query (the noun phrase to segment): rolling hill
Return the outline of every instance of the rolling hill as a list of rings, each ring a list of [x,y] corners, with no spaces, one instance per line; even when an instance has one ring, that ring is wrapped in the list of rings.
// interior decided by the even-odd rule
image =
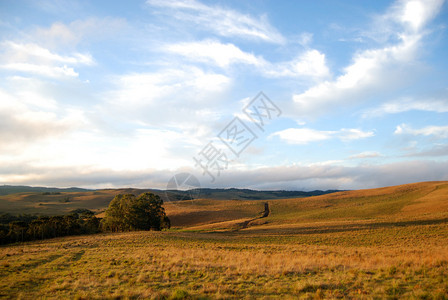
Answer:
[[[210,189],[206,188],[196,189],[189,191],[174,190],[140,189],[132,188],[110,189],[91,190],[76,188],[70,188],[64,189],[40,187],[18,186],[0,186],[0,213],[50,215],[67,214],[76,209],[88,209],[99,213],[105,210],[115,195],[129,193],[137,195],[146,192],[151,192],[156,194],[163,198],[166,203],[199,198],[211,200],[258,200],[306,197],[331,193],[336,191],[331,190],[327,191],[312,191],[308,192],[298,191],[261,191],[246,189]]]
[[[448,182],[423,182],[382,188],[328,193],[319,191],[309,192],[261,191],[230,189],[203,189],[200,194],[204,199],[165,201],[165,208],[174,228],[193,230],[234,230],[240,228],[240,224],[249,222],[246,230],[277,228],[295,228],[311,223],[330,223],[334,224],[342,222],[368,223],[372,220],[379,221],[419,220],[434,219],[443,220],[448,217]],[[0,212],[15,214],[35,214],[46,215],[65,214],[77,208],[85,208],[96,212],[100,218],[104,210],[116,194],[130,193],[137,194],[149,191],[165,197],[165,191],[136,189],[68,190],[33,188],[38,190],[10,194],[0,196]],[[263,211],[265,202],[269,203],[270,215],[262,220],[254,220]],[[182,191],[170,191],[176,194],[175,199],[182,199]],[[278,198],[293,195],[300,195],[293,198]],[[304,197],[314,193],[318,196]],[[256,199],[262,200],[247,200],[247,198]],[[224,198],[227,190],[228,198]]]
[[[92,190],[73,187],[71,188],[58,188],[42,187],[20,186],[2,185],[4,186],[0,186],[0,195],[6,195],[20,193],[24,193],[28,192],[35,193],[52,193],[73,192],[81,192],[92,191]]]
[[[227,201],[219,202],[207,200],[183,201],[165,204],[167,213],[172,220],[173,225],[181,228],[192,227],[198,230],[231,229],[238,224],[255,217],[263,210],[264,203],[268,201],[270,208],[270,215],[262,220],[250,222],[257,228],[292,228],[311,223],[335,223],[346,222],[367,223],[373,220],[377,221],[424,220],[431,219],[444,220],[448,219],[448,182],[423,182],[382,188],[339,192],[324,195],[302,198],[298,198],[231,202]]]
[[[425,182],[383,188],[341,192],[304,198],[249,200],[200,199],[166,202],[165,207],[173,225],[171,230],[159,232],[145,231],[74,236],[0,246],[0,297],[14,299],[65,298],[94,299],[101,298],[128,299],[256,299],[448,299],[448,182]],[[34,203],[35,209],[44,208],[51,212],[51,203],[70,209],[76,203],[102,207],[118,192],[133,192],[130,190],[103,190],[74,193],[42,195],[54,201],[41,206],[36,202],[40,195],[23,193],[11,200],[11,206],[17,209],[16,202]],[[68,195],[73,198],[70,202],[57,202]]]

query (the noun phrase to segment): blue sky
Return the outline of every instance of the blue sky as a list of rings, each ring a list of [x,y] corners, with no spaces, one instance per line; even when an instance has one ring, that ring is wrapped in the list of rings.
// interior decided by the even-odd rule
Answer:
[[[126,186],[164,188],[173,175],[184,172],[195,174],[202,186],[300,190],[369,188],[429,180],[448,180],[448,69],[447,4],[440,0],[380,1],[161,1],[22,1],[0,0],[0,184],[95,187],[121,187]],[[223,131],[234,142],[228,130],[236,119],[247,126],[245,133],[255,136],[237,156],[220,138]],[[261,90],[278,109],[260,128],[250,117],[259,100],[252,101]]]

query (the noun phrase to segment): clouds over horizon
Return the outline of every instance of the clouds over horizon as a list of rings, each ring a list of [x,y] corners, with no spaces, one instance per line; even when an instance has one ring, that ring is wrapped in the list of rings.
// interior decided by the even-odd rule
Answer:
[[[442,0],[398,0],[387,6],[383,3],[356,22],[337,25],[346,22],[318,10],[310,4],[310,11],[302,11],[297,3],[290,4],[294,9],[283,8],[270,1],[259,6],[235,1],[221,4],[192,0],[143,0],[138,4],[125,4],[130,9],[125,13],[120,5],[74,5],[75,14],[52,2],[23,7],[36,16],[30,19],[11,8],[11,16],[0,13],[0,27],[5,33],[0,39],[0,138],[0,146],[0,183],[87,186],[155,185],[160,188],[173,172],[189,170],[211,187],[192,159],[210,141],[217,141],[216,135],[237,115],[258,137],[240,158],[234,158],[215,186],[230,187],[320,189],[333,188],[372,187],[418,180],[447,179],[446,162],[448,140],[448,90],[444,81],[446,70],[443,54],[446,49],[445,22],[437,16],[446,8]],[[241,111],[261,89],[282,111],[282,117],[271,121],[261,132]],[[308,14],[316,19],[329,20],[327,24],[307,24],[301,22]],[[349,28],[345,30],[343,44],[333,28]],[[270,113],[264,105],[255,108],[262,114]],[[420,168],[418,174],[407,174],[413,169]],[[331,9],[341,9],[334,2]]]
[[[224,188],[233,187],[237,188],[299,190],[355,189],[372,188],[390,186],[423,181],[431,181],[448,180],[448,162],[439,163],[435,161],[413,160],[412,161],[388,163],[378,165],[372,164],[365,164],[353,167],[335,164],[311,165],[291,165],[271,167],[263,167],[241,170],[235,169],[224,172],[213,187]],[[12,179],[9,184],[28,184],[36,186],[43,185],[67,187],[76,186],[91,188],[130,187],[148,187],[160,189],[165,189],[168,182],[174,174],[188,172],[199,179],[203,187],[209,187],[208,178],[204,178],[201,172],[195,168],[135,170],[124,173],[120,171],[94,167],[86,168],[86,166],[76,168],[52,167],[42,173],[38,167],[30,167],[24,170],[21,165],[8,165],[0,167],[1,182],[6,173]],[[17,177],[15,172],[22,174]],[[58,176],[54,174],[62,174],[65,176]],[[80,172],[84,176],[79,176]]]

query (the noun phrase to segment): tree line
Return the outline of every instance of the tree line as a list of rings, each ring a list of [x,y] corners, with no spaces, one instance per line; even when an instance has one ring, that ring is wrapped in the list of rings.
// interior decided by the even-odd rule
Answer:
[[[92,211],[85,209],[77,209],[68,215],[48,216],[39,216],[25,215],[15,216],[8,214],[4,214],[0,215],[0,244],[4,244],[17,242],[52,238],[72,235],[91,234],[102,232],[112,232],[142,230],[161,230],[170,228],[170,220],[166,215],[163,206],[163,200],[157,195],[150,193],[144,193],[137,197],[132,194],[122,194],[116,195],[109,205],[105,212],[105,218],[97,218]]]
[[[64,236],[86,234],[91,234],[101,232],[100,219],[96,217],[92,211],[86,210],[76,210],[68,215],[46,216],[39,216],[25,215],[13,216],[9,214],[4,214],[0,215],[0,243],[2,244],[52,238]]]

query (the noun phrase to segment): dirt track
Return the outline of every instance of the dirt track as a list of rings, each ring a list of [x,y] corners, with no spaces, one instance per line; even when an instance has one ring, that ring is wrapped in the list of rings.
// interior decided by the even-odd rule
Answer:
[[[270,213],[269,205],[266,201],[264,211],[260,213],[262,215],[260,216],[250,220],[245,221],[239,224],[238,223],[239,227],[237,230],[239,230],[244,229],[249,227],[250,222],[260,219],[268,217]]]

